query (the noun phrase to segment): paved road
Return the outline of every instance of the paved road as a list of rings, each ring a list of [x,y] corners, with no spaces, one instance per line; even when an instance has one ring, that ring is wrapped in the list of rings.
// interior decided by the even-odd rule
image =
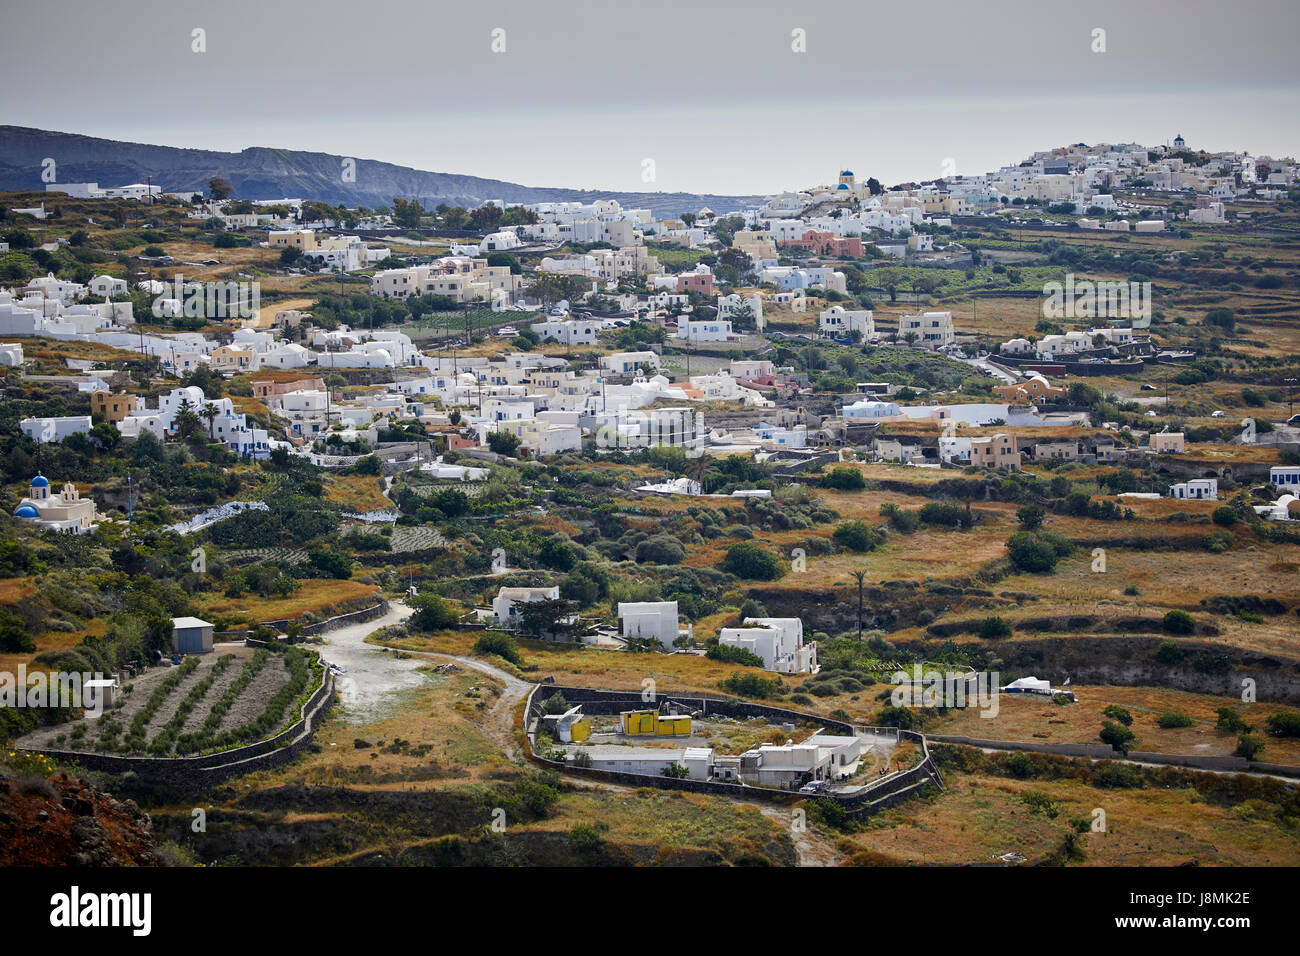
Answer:
[[[989,362],[988,358],[965,359],[965,363],[985,373],[998,379],[1007,384],[1012,384],[1019,380],[1015,376],[995,366]]]

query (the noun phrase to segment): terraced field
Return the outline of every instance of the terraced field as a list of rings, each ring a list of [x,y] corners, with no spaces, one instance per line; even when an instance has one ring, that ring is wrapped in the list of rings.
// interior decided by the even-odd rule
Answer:
[[[210,753],[251,743],[275,734],[296,719],[299,701],[319,685],[320,666],[314,653],[291,647],[282,653],[238,647],[210,655],[186,657],[178,667],[155,667],[128,683],[115,706],[97,718],[86,718],[32,732],[18,743],[25,749],[48,749],[135,756],[170,757]]]

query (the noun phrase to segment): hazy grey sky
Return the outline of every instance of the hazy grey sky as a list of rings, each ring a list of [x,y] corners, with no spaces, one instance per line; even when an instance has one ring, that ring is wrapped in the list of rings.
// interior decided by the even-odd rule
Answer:
[[[889,182],[938,177],[949,157],[959,173],[976,173],[1068,141],[1164,142],[1181,132],[1191,146],[1279,154],[1300,152],[1300,79],[1294,57],[1300,7],[1294,0],[1145,0],[880,3],[575,0],[492,0],[454,5],[426,0],[236,0],[76,4],[49,0],[8,7],[0,47],[0,122],[169,145],[234,150],[254,145],[326,151],[438,171],[496,177],[535,186],[736,193],[769,192],[829,181],[842,165]],[[206,30],[206,53],[193,52],[192,30]],[[806,53],[791,51],[795,29],[806,31]],[[1095,28],[1105,29],[1106,53],[1093,53]],[[504,30],[505,52],[491,51],[495,28]],[[654,160],[655,182],[641,178],[646,158]]]

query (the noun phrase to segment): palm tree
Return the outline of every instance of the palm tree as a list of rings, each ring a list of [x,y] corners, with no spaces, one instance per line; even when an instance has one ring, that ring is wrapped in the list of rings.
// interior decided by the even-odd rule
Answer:
[[[201,426],[200,420],[193,410],[192,406],[187,399],[182,398],[173,421],[173,432],[179,439],[183,440],[189,436],[193,431]]]
[[[214,439],[214,420],[220,413],[219,408],[210,402],[205,404],[201,413],[203,417],[207,419],[209,427],[209,435],[210,439]]]

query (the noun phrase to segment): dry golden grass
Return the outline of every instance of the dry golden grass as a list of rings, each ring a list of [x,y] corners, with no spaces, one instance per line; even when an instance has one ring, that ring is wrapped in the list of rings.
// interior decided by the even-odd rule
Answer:
[[[521,830],[565,834],[576,824],[601,826],[603,839],[645,858],[649,866],[678,859],[683,851],[711,851],[731,860],[743,855],[753,858],[761,856],[778,865],[793,865],[795,861],[787,813],[766,814],[758,806],[707,796],[676,791],[619,788],[615,791],[588,789],[562,794],[551,817],[543,821],[523,824]]]
[[[497,700],[504,686],[500,681],[479,672],[465,669],[451,673],[427,673],[427,684],[401,693],[386,717],[360,726],[347,723],[336,714],[315,735],[317,745],[300,760],[286,767],[244,777],[256,788],[279,786],[293,782],[372,789],[400,785],[404,789],[435,789],[481,781],[489,774],[514,766],[478,728],[484,713]]]
[[[890,861],[953,865],[984,863],[1006,852],[1021,853],[1029,866],[1061,851],[1072,819],[1091,818],[1094,807],[1106,811],[1107,833],[1082,836],[1083,865],[1119,866],[1232,865],[1296,866],[1300,861],[1300,834],[1273,821],[1269,808],[1247,802],[1232,808],[1208,804],[1192,790],[1135,790],[1095,789],[1076,781],[1021,781],[999,777],[949,773],[949,790],[931,802],[912,802],[878,816],[869,829],[845,836],[838,845],[845,854],[863,853],[862,862]],[[1056,819],[1031,811],[1021,797],[1030,790],[1047,794],[1060,808]]]
[[[314,304],[315,300],[311,298],[300,297],[280,300],[260,306],[258,316],[245,322],[246,327],[262,329],[268,329],[272,327],[276,313],[280,311],[293,310],[307,310]]]
[[[0,605],[6,605],[11,606],[16,604],[21,600],[37,593],[36,583],[28,577],[0,578]]]
[[[382,494],[379,485],[381,480],[378,476],[364,475],[327,474],[323,478],[326,500],[341,505],[347,509],[362,513],[374,510],[386,510],[392,508],[392,502]]]
[[[12,336],[6,335],[4,339],[20,342],[23,346],[23,352],[26,359],[41,362],[61,364],[68,358],[109,362],[121,362],[132,359],[138,358],[138,353],[120,349],[97,342],[73,341],[60,341],[47,338],[16,335]]]
[[[1217,708],[1232,707],[1240,712],[1245,720],[1262,729],[1266,716],[1278,712],[1298,713],[1299,708],[1269,703],[1242,704],[1238,698],[1205,695],[1162,687],[1072,686],[1079,702],[1065,706],[1012,694],[999,694],[997,715],[986,719],[977,708],[952,709],[944,716],[927,720],[926,732],[999,740],[1050,743],[1099,743],[1097,735],[1105,718],[1101,711],[1112,704],[1126,708],[1134,717],[1131,729],[1137,734],[1136,750],[1185,755],[1220,756],[1233,754],[1237,743],[1236,735],[1216,731]],[[1271,763],[1300,764],[1300,740],[1266,737],[1266,748],[1260,759]],[[1156,720],[1164,713],[1183,713],[1197,722],[1192,728],[1161,729]]]
[[[101,618],[90,622],[85,629],[71,632],[49,631],[35,639],[36,648],[32,652],[0,654],[0,672],[16,673],[19,665],[25,665],[30,669],[36,656],[44,652],[71,649],[87,637],[101,637],[107,632],[107,622]]]
[[[702,656],[689,654],[627,653],[622,651],[520,640],[519,646],[526,665],[531,668],[526,675],[531,682],[552,675],[556,682],[613,689],[641,689],[644,678],[653,678],[662,690],[718,692],[717,683],[739,669],[737,665],[712,660]],[[405,650],[467,656],[477,636],[475,632],[450,631],[395,640],[372,641]]]
[[[365,598],[378,598],[378,588],[353,581],[318,579],[301,580],[299,590],[292,595],[282,598],[265,598],[255,595],[232,598],[220,593],[200,593],[195,599],[200,608],[200,613],[239,618],[251,623],[271,620],[296,619],[306,614],[326,612]]]

